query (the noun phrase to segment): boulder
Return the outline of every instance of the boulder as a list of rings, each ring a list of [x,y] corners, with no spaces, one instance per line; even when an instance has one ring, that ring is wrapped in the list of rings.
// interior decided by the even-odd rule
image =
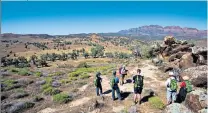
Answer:
[[[29,94],[25,92],[20,92],[16,93],[13,93],[11,96],[11,97],[16,99],[23,98],[27,96],[29,96]]]
[[[60,85],[62,84],[57,81],[53,81],[52,84],[53,87],[57,87],[62,86]]]
[[[43,85],[47,82],[44,80],[39,80],[41,81],[36,81],[35,84],[38,85]]]
[[[187,53],[185,52],[180,52],[173,54],[169,57],[168,61],[171,62],[177,59],[179,59],[185,54]]]
[[[175,38],[172,36],[166,36],[164,39],[164,44],[169,45],[175,44]]]
[[[16,102],[18,103],[14,103],[7,111],[7,112],[12,113],[18,113],[22,112],[27,109],[33,107],[35,104],[31,102]]]
[[[137,107],[136,106],[132,106],[128,109],[128,113],[137,113]]]
[[[194,113],[192,111],[187,108],[182,104],[176,103],[174,103],[169,105],[165,108],[164,113]]]
[[[196,63],[194,63],[194,59],[192,53],[186,53],[188,54],[184,54],[181,58],[179,64],[179,68],[184,69],[185,69],[196,66]]]
[[[181,74],[182,77],[187,76],[190,80],[193,85],[197,87],[202,87],[207,88],[207,66],[205,65],[201,66],[200,66],[189,68],[183,71]]]
[[[3,100],[7,98],[8,98],[8,94],[6,93],[1,93],[1,100]]]
[[[201,110],[207,107],[207,102],[206,104],[207,100],[207,96],[206,91],[198,90],[194,90],[196,91],[193,91],[187,94],[185,101],[185,105],[192,110],[192,111],[197,112],[200,110]]]
[[[163,65],[162,64],[163,61],[162,60],[157,58],[153,58],[152,61],[153,64],[157,66]]]
[[[23,85],[21,86],[26,86],[34,82],[34,81],[28,78],[21,78],[17,80],[18,84]]]
[[[193,45],[187,45],[189,44],[185,45],[181,45],[175,48],[168,52],[171,54],[177,53],[181,51],[182,52],[191,52],[192,50],[190,47]]]
[[[12,75],[10,73],[6,71],[7,72],[0,72],[0,74],[3,78],[4,77]]]
[[[198,113],[207,113],[208,111],[208,110],[204,108],[204,109],[198,111]]]

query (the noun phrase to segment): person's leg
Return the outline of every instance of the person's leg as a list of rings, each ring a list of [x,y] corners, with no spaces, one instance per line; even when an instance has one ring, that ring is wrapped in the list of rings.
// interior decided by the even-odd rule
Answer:
[[[136,104],[137,95],[138,94],[134,93],[134,103]]]
[[[96,87],[96,95],[99,96],[99,89],[100,88]]]
[[[172,97],[172,103],[175,103],[176,101],[177,92],[175,91],[176,92],[171,92],[172,94],[171,93]]]
[[[121,99],[121,97],[120,90],[117,86],[116,90],[117,96],[120,101]]]
[[[102,86],[100,86],[100,94],[102,94]]]
[[[124,75],[122,75],[121,85],[125,84],[124,83]]]
[[[171,93],[168,89],[167,91],[167,105],[171,104],[171,99],[172,101],[171,97]]]
[[[115,90],[116,89],[112,88],[112,99],[115,100]]]
[[[144,88],[139,88],[138,97],[140,105],[141,103],[141,97],[142,89]]]

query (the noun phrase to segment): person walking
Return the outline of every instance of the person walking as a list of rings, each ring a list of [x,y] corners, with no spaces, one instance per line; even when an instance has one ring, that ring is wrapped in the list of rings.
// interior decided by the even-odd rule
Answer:
[[[94,84],[96,88],[96,95],[98,96],[102,95],[102,86],[101,81],[102,83],[102,78],[100,77],[101,73],[99,72],[96,73],[96,78],[94,80]],[[100,90],[100,94],[99,92]]]
[[[127,73],[128,69],[127,71],[125,66],[124,64],[121,70],[121,81],[120,85],[123,85],[124,83],[125,75],[126,77]]]
[[[120,91],[118,84],[119,83],[119,79],[116,75],[116,71],[113,71],[113,75],[110,81],[110,83],[112,90],[112,98],[114,102],[115,98],[115,91],[116,91],[118,99],[121,100],[121,96]]]
[[[169,73],[169,77],[166,82],[167,92],[167,103],[168,105],[175,102],[176,101],[177,87],[178,89],[177,81],[175,77],[173,72],[171,70]]]
[[[141,95],[143,87],[143,80],[144,78],[141,74],[141,70],[139,69],[137,69],[137,73],[134,77],[133,75],[134,90],[134,103],[137,104],[138,102],[138,98],[139,100],[139,104],[141,104]]]

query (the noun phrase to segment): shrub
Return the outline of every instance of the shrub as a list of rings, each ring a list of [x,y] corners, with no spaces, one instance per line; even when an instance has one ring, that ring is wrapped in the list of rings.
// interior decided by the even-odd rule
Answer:
[[[51,85],[47,83],[48,84],[44,84],[42,87],[42,90],[44,90],[50,87],[51,87]]]
[[[89,68],[90,66],[85,62],[80,63],[77,67],[78,68]]]
[[[42,73],[40,72],[35,72],[34,76],[35,75],[37,77],[41,77],[42,75]]]
[[[51,84],[52,82],[52,78],[48,77],[45,78],[47,84]]]
[[[29,70],[26,68],[21,68],[23,69],[19,69],[18,74],[24,76],[30,75],[29,74]]]
[[[48,75],[50,77],[55,76],[59,76],[65,74],[62,72],[54,72],[56,73],[52,73]]]
[[[55,89],[51,87],[47,87],[49,88],[44,89],[43,93],[46,95],[54,95],[60,93],[60,90]]]
[[[91,77],[87,74],[84,74],[80,76],[81,79],[85,79]]]
[[[53,96],[53,101],[59,103],[66,103],[72,100],[72,99],[73,98],[68,95],[64,93],[59,93],[61,94],[57,94]]]
[[[8,87],[12,87],[15,82],[14,80],[9,79],[2,82],[2,83],[6,85]]]
[[[63,79],[59,81],[63,84],[66,84],[71,82],[71,80]]]
[[[164,104],[159,97],[155,96],[150,98],[149,97],[149,101],[151,105],[152,106],[157,109],[162,109],[166,106]]]

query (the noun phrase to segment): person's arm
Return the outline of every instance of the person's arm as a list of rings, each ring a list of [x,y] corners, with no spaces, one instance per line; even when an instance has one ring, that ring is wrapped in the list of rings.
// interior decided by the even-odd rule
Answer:
[[[135,83],[135,76],[133,76],[133,83]]]
[[[166,87],[171,87],[169,86],[170,82],[169,84],[170,79],[167,79],[166,84],[165,82]]]

